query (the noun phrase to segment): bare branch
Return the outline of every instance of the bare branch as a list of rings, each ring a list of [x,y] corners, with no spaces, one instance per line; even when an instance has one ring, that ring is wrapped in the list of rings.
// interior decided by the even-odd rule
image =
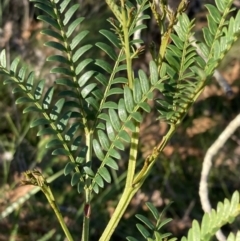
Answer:
[[[209,199],[208,192],[208,185],[207,183],[210,170],[211,170],[212,162],[213,157],[218,153],[225,143],[233,134],[240,125],[240,114],[238,114],[229,124],[214,143],[212,145],[208,150],[205,156],[203,163],[200,182],[199,193],[202,207],[205,213],[206,212],[210,212],[212,207]],[[219,241],[225,241],[226,239],[221,230],[219,230],[216,234],[217,237]]]

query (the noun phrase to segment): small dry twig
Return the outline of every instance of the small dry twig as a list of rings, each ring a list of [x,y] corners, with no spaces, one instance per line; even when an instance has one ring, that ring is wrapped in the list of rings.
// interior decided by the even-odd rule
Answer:
[[[211,210],[211,205],[208,194],[208,185],[207,183],[210,170],[211,170],[212,162],[213,157],[218,153],[225,143],[233,134],[240,125],[240,114],[238,114],[229,124],[214,143],[212,145],[208,150],[205,156],[203,163],[200,182],[199,193],[202,207],[205,213],[206,212],[210,212]],[[226,241],[226,238],[220,229],[216,234],[217,239],[220,241]]]

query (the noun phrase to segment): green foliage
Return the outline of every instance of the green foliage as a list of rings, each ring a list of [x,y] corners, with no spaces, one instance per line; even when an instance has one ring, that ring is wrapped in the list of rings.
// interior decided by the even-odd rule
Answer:
[[[192,226],[188,233],[187,237],[182,237],[181,241],[203,240],[206,241],[211,240],[211,239],[219,229],[227,223],[231,223],[240,212],[239,205],[239,193],[236,191],[233,195],[230,202],[227,198],[222,202],[218,202],[216,210],[217,211],[213,210],[209,213],[205,213],[201,222],[201,226],[196,220],[193,221]],[[153,222],[145,216],[138,214],[135,216],[145,225],[139,224],[136,225],[139,231],[146,240],[151,241],[160,241],[164,240],[173,241],[177,238],[165,239],[171,235],[170,233],[161,234],[159,231],[162,227],[171,221],[171,219],[162,220],[162,216],[166,211],[169,205],[159,214],[158,210],[154,207],[152,203],[146,203],[156,222]],[[238,240],[240,236],[240,231],[235,236],[231,233],[227,240]],[[127,240],[132,241],[136,241],[136,239],[132,237],[127,237]]]
[[[145,204],[147,205],[155,220],[155,222],[153,222],[145,216],[138,214],[135,216],[145,225],[140,224],[136,224],[137,228],[144,238],[149,241],[163,241],[172,234],[168,233],[163,233],[165,234],[160,233],[160,229],[165,225],[171,221],[173,219],[167,218],[169,219],[162,220],[162,216],[163,216],[170,205],[171,203],[165,207],[165,208],[160,214],[158,211],[154,206],[152,203],[148,202]],[[136,239],[132,237],[127,237],[127,240],[132,241],[136,241]],[[172,238],[167,240],[172,241],[178,240],[176,238]]]
[[[19,58],[14,59],[8,67],[5,50],[0,52],[0,73],[6,77],[4,83],[14,85],[13,91],[18,97],[15,104],[24,105],[23,113],[36,112],[40,117],[31,122],[30,127],[38,127],[37,136],[47,135],[51,137],[45,148],[52,149],[52,155],[64,156],[67,160],[64,170],[64,175],[71,175],[71,185],[76,186],[79,193],[85,193],[85,208],[83,226],[83,240],[89,240],[89,212],[92,196],[97,195],[106,184],[112,181],[111,171],[118,170],[122,151],[126,151],[130,145],[126,184],[123,194],[115,213],[99,240],[109,240],[112,234],[133,196],[139,189],[152,169],[159,155],[176,129],[181,123],[188,110],[211,79],[214,71],[226,53],[237,39],[240,32],[240,12],[234,17],[229,18],[232,1],[216,0],[216,7],[207,4],[208,13],[208,27],[203,29],[204,42],[197,43],[193,38],[194,21],[190,21],[188,17],[184,12],[187,6],[186,1],[182,1],[176,13],[170,12],[162,1],[162,14],[156,13],[156,6],[147,0],[137,0],[134,4],[130,1],[123,1],[119,4],[114,1],[106,0],[116,19],[110,18],[111,30],[102,29],[98,32],[105,38],[106,42],[96,42],[94,47],[90,44],[81,44],[88,35],[89,31],[81,28],[84,17],[75,17],[80,4],[71,5],[69,0],[31,0],[44,13],[37,18],[46,23],[47,27],[42,33],[50,38],[44,45],[54,49],[55,54],[46,59],[54,65],[50,72],[56,76],[54,84],[50,87],[45,84],[45,80],[39,80],[35,77],[34,72],[29,72],[27,66],[21,66]],[[144,165],[137,175],[136,170],[140,125],[143,120],[143,116],[151,112],[150,100],[157,104],[158,118],[170,124],[169,130],[163,138],[144,161]],[[189,233],[188,237],[181,240],[202,240],[207,240],[224,224],[233,220],[238,214],[237,208],[239,201],[238,194],[234,194],[231,203],[227,201],[223,204],[218,205],[217,212],[213,212],[204,216],[201,228],[195,220]],[[149,63],[147,73],[143,69],[135,70],[133,66],[134,61],[142,52],[144,47],[137,48],[135,44],[144,44],[143,40],[134,37],[137,31],[145,29],[146,25],[137,23],[151,17],[144,12],[151,8],[161,31],[161,45],[158,53],[154,53]],[[149,208],[153,215],[155,223],[140,214],[136,217],[143,223],[136,226],[146,240],[164,240],[170,234],[160,234],[159,229],[171,220],[164,221],[152,204],[148,203]],[[99,49],[110,61],[104,58],[89,58],[88,53],[92,48]],[[53,197],[45,193],[57,216],[59,218],[58,210]],[[61,217],[59,221],[70,241],[70,235]],[[50,191],[47,182],[42,192]],[[197,47],[201,50],[202,55],[198,53]],[[234,240],[233,236],[229,236],[229,240]],[[130,236],[128,240],[136,240]],[[169,23],[164,26],[167,18]],[[154,92],[158,97],[154,99]]]
[[[209,213],[205,213],[202,220],[201,225],[200,227],[199,223],[195,220],[193,221],[192,226],[188,233],[188,236],[181,239],[181,241],[194,240],[202,240],[207,241],[211,239],[214,235],[221,227],[227,223],[229,223],[233,222],[236,216],[239,215],[239,193],[236,191],[233,195],[230,202],[228,199],[225,199],[223,203],[219,202],[217,206],[216,210],[217,211],[213,210]],[[238,232],[235,239],[233,234],[230,234],[228,240],[237,240],[239,239],[239,232]]]

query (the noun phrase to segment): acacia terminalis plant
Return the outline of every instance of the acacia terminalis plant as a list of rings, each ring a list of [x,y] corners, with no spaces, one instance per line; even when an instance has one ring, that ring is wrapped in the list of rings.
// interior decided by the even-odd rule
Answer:
[[[45,80],[39,80],[25,66],[21,67],[17,57],[8,67],[4,49],[0,56],[0,74],[6,76],[4,83],[16,85],[12,92],[19,94],[15,104],[25,105],[23,113],[37,112],[40,116],[31,123],[31,127],[42,126],[36,136],[48,135],[52,136],[45,148],[53,149],[52,155],[63,156],[68,158],[64,171],[64,175],[71,175],[71,185],[76,186],[79,193],[85,197],[85,206],[83,216],[82,241],[90,240],[91,199],[111,180],[110,169],[118,170],[118,162],[121,158],[120,152],[129,146],[129,158],[124,190],[115,210],[100,238],[101,241],[109,241],[113,233],[135,193],[140,189],[166,144],[181,123],[189,108],[196,100],[206,85],[211,79],[214,71],[226,53],[237,39],[240,32],[240,13],[230,18],[232,0],[216,0],[216,6],[206,5],[208,12],[208,27],[202,29],[204,42],[196,42],[193,37],[194,20],[190,21],[185,12],[188,1],[182,0],[176,12],[172,12],[162,0],[158,5],[150,0],[122,1],[105,0],[115,18],[108,19],[112,29],[102,29],[98,32],[106,38],[106,42],[98,42],[94,44],[108,56],[110,60],[87,58],[85,54],[94,46],[90,44],[82,45],[82,40],[87,37],[89,31],[79,29],[80,24],[84,21],[83,17],[74,19],[75,13],[79,8],[78,4],[71,5],[69,0],[32,0],[37,8],[41,9],[44,14],[37,17],[49,26],[41,32],[54,40],[46,42],[45,46],[56,49],[58,53],[47,58],[56,65],[50,71],[57,75],[53,86],[45,87]],[[204,215],[201,226],[195,221],[187,237],[181,240],[209,240],[220,227],[228,222],[232,222],[239,213],[239,194],[234,193],[232,200],[219,203],[216,211]],[[152,111],[148,100],[155,101],[159,119],[168,123],[169,129],[162,139],[145,160],[140,172],[136,171],[140,127],[143,117]],[[152,51],[152,59],[147,73],[140,69],[136,72],[133,68],[133,63],[142,51],[144,47],[136,48],[136,44],[143,45],[143,40],[134,38],[136,31],[146,28],[144,24],[138,24],[139,21],[151,18],[145,12],[148,8],[156,20],[161,36],[158,50]],[[49,184],[38,170],[24,172],[27,178],[22,183],[39,186],[46,196],[56,215],[68,240],[73,240],[58,208]],[[167,234],[161,234],[159,230],[165,223],[153,205],[147,204],[155,219],[155,223],[140,215],[136,215],[144,224],[137,224],[138,229],[146,240],[166,240]],[[158,92],[160,97],[154,98],[153,92]],[[228,240],[235,240],[235,236],[231,234]],[[201,57],[197,52],[197,48],[201,50]],[[137,240],[131,236],[128,240]]]

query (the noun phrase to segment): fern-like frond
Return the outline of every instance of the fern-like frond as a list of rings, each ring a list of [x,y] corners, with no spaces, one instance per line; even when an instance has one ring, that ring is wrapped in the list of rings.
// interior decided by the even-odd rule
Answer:
[[[85,136],[90,135],[92,128],[91,122],[96,123],[96,117],[101,106],[100,103],[103,98],[103,94],[99,83],[106,85],[105,78],[93,70],[85,70],[93,63],[100,66],[106,71],[111,73],[112,69],[107,62],[100,60],[93,60],[89,58],[84,58],[87,52],[92,48],[92,44],[82,44],[84,39],[89,33],[87,30],[79,31],[79,25],[83,22],[84,18],[80,16],[73,20],[72,19],[79,7],[79,4],[70,5],[70,0],[57,1],[47,0],[49,1],[33,0],[31,1],[36,2],[35,7],[39,8],[44,11],[44,15],[37,17],[51,27],[41,32],[54,39],[45,43],[45,45],[57,49],[61,53],[50,56],[47,60],[55,64],[50,72],[57,75],[55,82],[56,85],[62,85],[66,88],[59,93],[59,99],[54,107],[54,111],[60,109],[59,104],[64,102],[61,113],[61,120],[58,121],[57,125],[62,128],[69,145],[69,151],[59,148],[52,154],[68,155],[73,152],[75,157],[74,161],[68,162],[65,168],[65,174],[69,174],[76,168],[82,170],[82,174],[74,171],[71,182],[72,185],[78,184],[78,190],[82,191],[83,186],[82,182],[81,175],[88,175],[88,177],[94,176],[90,163],[86,164],[85,160],[88,149],[81,141],[81,136],[84,131]],[[99,43],[99,47],[105,49],[109,55],[114,58],[117,56],[112,50],[102,43]],[[67,125],[69,118],[81,124],[79,125],[72,124],[69,128]],[[109,33],[104,33],[109,37]],[[61,101],[64,97],[65,101]]]
[[[196,64],[200,66],[198,67],[204,68],[205,64],[204,60],[199,56],[197,54],[195,47],[192,46],[192,40],[191,40],[193,24],[189,19],[186,14],[179,15],[179,20],[177,24],[174,28],[176,33],[171,34],[172,43],[168,45],[165,56],[166,62],[162,64],[162,68],[166,68],[167,75],[169,76],[169,80],[165,82],[165,91],[161,94],[165,97],[158,100],[158,110],[160,114],[159,118],[163,119],[169,123],[176,124],[185,114],[189,106],[193,103],[193,99],[198,89],[199,81],[199,69]]]
[[[217,8],[211,5],[206,5],[209,12],[208,19],[208,24],[209,28],[204,28],[203,32],[205,43],[195,43],[192,32],[193,22],[190,22],[186,14],[181,14],[178,19],[178,23],[174,27],[175,33],[170,34],[173,43],[168,45],[165,57],[166,59],[166,67],[169,80],[166,84],[165,91],[161,94],[165,97],[158,99],[158,110],[160,114],[159,118],[164,120],[171,124],[177,124],[185,115],[190,105],[194,102],[201,92],[203,88],[208,82],[212,76],[215,69],[224,56],[227,50],[229,50],[239,34],[240,15],[239,12],[235,18],[231,17],[230,20],[227,20],[228,15],[231,11],[231,1],[219,1],[216,1]],[[195,48],[193,45],[201,50],[202,56],[198,56]]]
[[[229,21],[228,16],[231,11],[232,1],[224,1],[216,0],[216,7],[207,3],[206,7],[209,13],[207,17],[208,23],[209,28],[203,28],[203,32],[205,43],[201,43],[199,46],[207,61],[206,68],[205,66],[205,71],[208,75],[212,74],[213,70],[217,67],[219,63],[223,58],[225,54],[236,40],[239,35],[240,27],[239,29],[240,19],[240,15],[239,11],[235,18],[231,17]]]
[[[8,78],[8,79],[4,81],[4,84],[15,84],[17,87],[17,92],[21,91],[22,96],[16,99],[16,104],[26,104],[27,106],[23,111],[24,113],[33,112],[38,112],[42,117],[34,120],[30,123],[30,127],[42,126],[38,132],[36,136],[47,135],[52,135],[56,136],[55,142],[50,142],[48,147],[54,147],[53,154],[56,155],[64,155],[68,156],[70,160],[74,163],[75,159],[69,147],[69,142],[64,135],[65,128],[68,122],[71,117],[71,112],[62,115],[61,112],[65,102],[65,98],[61,98],[53,104],[54,87],[50,87],[45,94],[43,93],[44,87],[44,80],[41,80],[36,83],[33,71],[27,75],[27,69],[24,67],[18,67],[19,63],[19,59],[17,58],[11,63],[10,70],[7,69],[5,63],[6,61],[5,50],[3,50],[0,55],[0,73],[4,73]],[[75,171],[79,172],[78,166],[75,166]],[[14,91],[16,94],[16,87]],[[49,127],[45,127],[46,124]]]
[[[142,0],[140,1],[136,1],[136,2],[139,7],[134,6],[130,1],[127,1],[126,3],[127,7],[131,13],[129,13],[129,18],[131,22],[130,26],[129,27],[129,37],[133,35],[136,31],[145,29],[147,27],[146,25],[142,23],[138,25],[137,23],[143,21],[141,20],[150,19],[150,17],[149,15],[144,13],[144,11],[145,11],[150,7],[149,2],[148,0]],[[138,41],[139,43],[143,43],[143,41],[139,39],[138,40],[134,40],[130,43],[135,44],[134,41]]]
[[[151,109],[147,101],[153,97],[153,91],[156,89],[163,90],[163,81],[166,80],[165,71],[161,71],[162,76],[159,76],[156,64],[152,60],[149,65],[150,73],[150,80],[147,76],[141,69],[138,73],[139,78],[134,78],[133,89],[130,89],[127,85],[123,89],[123,97],[116,103],[110,103],[108,113],[102,113],[97,117],[102,120],[97,127],[97,138],[94,139],[93,144],[94,152],[101,162],[101,164],[92,182],[92,187],[95,192],[99,192],[99,188],[103,185],[101,180],[101,186],[98,183],[102,176],[101,173],[102,168],[106,166],[116,170],[118,166],[117,162],[121,157],[119,152],[125,149],[123,142],[130,143],[131,139],[130,133],[135,131],[135,123],[142,123],[142,115],[139,111],[150,112]],[[109,173],[109,171],[105,168],[103,173]],[[137,146],[134,147],[136,150]]]
[[[153,214],[154,222],[148,218],[143,215],[138,214],[137,213],[136,218],[140,220],[142,223],[135,224],[137,228],[140,233],[141,233],[145,240],[151,241],[158,240],[156,241],[161,241],[166,240],[173,241],[178,240],[175,238],[167,239],[167,237],[171,236],[171,233],[161,233],[160,230],[163,226],[170,222],[173,219],[167,218],[169,219],[163,219],[163,214],[164,214],[171,203],[164,208],[164,209],[160,214],[158,211],[154,206],[152,203],[148,202],[146,204],[152,214]],[[135,241],[137,240],[133,237],[130,236],[126,238],[130,241]]]
[[[205,213],[201,222],[201,226],[195,219],[193,222],[192,228],[189,231],[187,237],[184,237],[180,240],[183,241],[197,240],[201,241],[202,240],[207,241],[211,239],[215,234],[217,230],[218,230],[224,225],[228,223],[232,223],[236,217],[240,213],[239,202],[239,194],[236,190],[233,195],[230,202],[228,199],[225,199],[223,203],[221,202],[218,203],[216,211],[214,210],[213,210],[209,213]],[[235,240],[233,235],[230,235],[229,238],[231,240]],[[239,234],[237,234],[237,237],[239,237]]]
[[[90,82],[94,74],[94,71],[83,73],[83,70],[93,61],[90,59],[85,59],[81,60],[86,52],[91,49],[92,45],[88,44],[81,46],[83,39],[88,35],[89,31],[85,30],[81,31],[76,34],[74,34],[84,19],[83,17],[79,17],[72,21],[71,20],[75,14],[79,7],[79,4],[69,5],[70,1],[66,0],[58,2],[48,0],[44,2],[37,0],[32,0],[33,2],[37,2],[34,6],[44,11],[45,15],[37,17],[51,26],[51,28],[42,31],[42,33],[56,39],[57,41],[53,40],[46,42],[45,45],[59,50],[62,54],[51,56],[46,60],[57,63],[57,67],[52,68],[51,72],[61,77],[55,81],[56,84],[65,85],[68,89],[70,86],[72,93],[72,102],[75,102],[78,107],[80,115],[80,119],[83,125],[87,125],[86,116],[85,112],[89,112],[89,108],[87,109],[86,99],[95,88],[97,85]],[[62,96],[67,96],[65,91],[59,94]],[[66,101],[65,108],[70,103]],[[93,107],[97,108],[95,101]],[[67,94],[71,94],[68,91]]]
[[[44,44],[55,49],[60,52],[51,56],[47,59],[56,65],[49,71],[56,75],[55,86],[60,85],[65,86],[65,90],[60,91],[58,96],[54,96],[54,88],[50,87],[44,95],[44,81],[35,82],[33,73],[26,74],[28,70],[24,67],[18,68],[19,59],[15,59],[11,65],[9,72],[6,68],[5,55],[4,50],[1,54],[1,72],[9,77],[5,84],[13,82],[18,85],[14,88],[14,93],[23,92],[22,96],[16,100],[16,104],[27,104],[28,106],[24,109],[24,113],[35,111],[42,114],[42,118],[35,120],[31,123],[31,127],[36,127],[45,126],[37,132],[38,136],[50,134],[55,136],[46,147],[53,149],[52,155],[64,155],[68,157],[70,161],[65,168],[65,174],[69,174],[74,168],[74,174],[71,181],[72,185],[78,184],[78,190],[82,188],[83,175],[91,175],[88,165],[82,161],[86,159],[87,147],[81,143],[81,136],[84,129],[86,135],[90,130],[90,123],[94,118],[94,111],[98,109],[99,105],[97,99],[101,98],[101,94],[98,90],[97,83],[91,82],[96,71],[85,71],[86,67],[94,61],[91,59],[83,59],[84,54],[92,47],[89,43],[81,46],[82,40],[87,36],[88,31],[84,30],[74,34],[84,19],[80,17],[73,21],[71,20],[75,14],[78,8],[78,4],[71,6],[69,0],[57,1],[48,0],[44,1],[38,0],[33,0],[36,7],[42,10],[43,14],[37,17],[48,25],[48,28],[41,32],[52,39]],[[74,121],[80,122],[75,125]],[[79,169],[82,170],[80,175]]]
[[[108,170],[104,165],[117,170],[117,165],[116,161],[121,158],[119,152],[125,149],[123,142],[131,142],[131,136],[128,130],[133,133],[135,129],[135,121],[139,124],[142,120],[142,115],[139,110],[150,112],[150,106],[146,103],[148,99],[152,98],[152,91],[156,86],[150,89],[149,80],[143,71],[139,71],[139,79],[135,77],[133,86],[129,89],[128,84],[128,79],[121,76],[121,70],[126,72],[127,68],[126,52],[123,31],[123,26],[119,26],[112,20],[110,20],[114,30],[115,34],[107,30],[101,30],[100,33],[106,37],[111,42],[113,46],[100,42],[95,45],[100,48],[109,58],[115,61],[114,67],[104,60],[96,60],[95,64],[102,69],[94,76],[103,87],[103,93],[100,88],[97,93],[92,92],[95,98],[95,103],[92,98],[88,104],[90,105],[94,104],[97,108],[97,118],[93,126],[93,130],[96,126],[95,135],[96,138],[93,141],[93,147],[96,155],[102,162],[96,174],[93,179],[92,186],[95,192],[99,192],[99,187],[103,187],[104,181],[110,182],[110,175]],[[128,16],[128,38],[131,38],[135,31],[145,28],[146,25],[136,26],[137,21],[141,19],[146,19],[150,17],[147,15],[142,16],[141,13],[149,7],[148,2],[146,0],[137,2],[142,6],[135,11],[131,2],[127,1],[124,7]],[[127,54],[134,59],[138,54],[138,50],[135,50],[134,41],[130,43],[130,53]],[[120,99],[118,102],[112,100],[112,96],[118,95]],[[121,95],[125,98],[121,99]],[[155,82],[158,82],[158,78]]]
[[[236,241],[240,240],[240,231],[238,231],[235,235],[232,233],[230,233],[227,239],[227,241]]]

